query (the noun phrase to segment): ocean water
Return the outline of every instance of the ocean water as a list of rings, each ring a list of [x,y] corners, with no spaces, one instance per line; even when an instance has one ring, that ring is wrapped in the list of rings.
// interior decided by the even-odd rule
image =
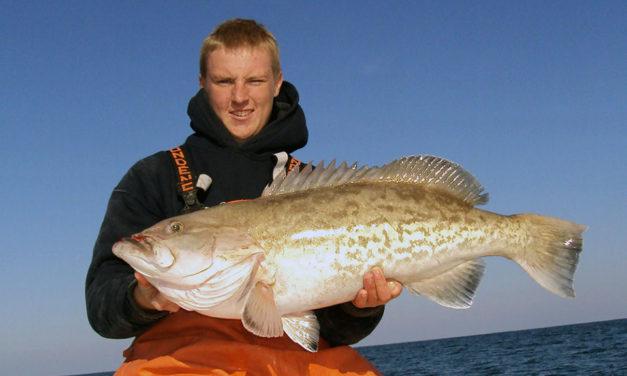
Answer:
[[[627,375],[627,319],[491,334],[445,339],[364,347],[356,348],[360,353],[371,361],[385,376],[408,375],[600,375]]]
[[[627,376],[627,319],[581,324],[435,340],[362,347],[355,348],[370,361],[386,376],[411,375],[539,375],[616,375]],[[81,376],[112,376],[112,371]]]

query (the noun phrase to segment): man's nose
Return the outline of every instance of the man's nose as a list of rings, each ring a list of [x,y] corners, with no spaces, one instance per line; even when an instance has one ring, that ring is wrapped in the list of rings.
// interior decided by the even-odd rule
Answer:
[[[241,103],[247,100],[248,96],[248,91],[245,84],[241,83],[236,83],[233,87],[231,95],[231,100],[234,102]]]

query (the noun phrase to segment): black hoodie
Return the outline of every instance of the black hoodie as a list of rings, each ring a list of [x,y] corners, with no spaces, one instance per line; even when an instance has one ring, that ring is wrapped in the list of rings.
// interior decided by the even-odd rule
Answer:
[[[125,338],[140,335],[168,312],[147,311],[137,305],[132,295],[137,282],[131,267],[112,253],[111,249],[114,242],[121,238],[141,231],[159,221],[179,214],[184,205],[176,190],[177,179],[169,151],[161,151],[139,161],[126,173],[112,193],[94,250],[86,281],[86,302],[89,321],[94,330],[104,337],[115,338]],[[304,146],[308,136],[304,114],[298,103],[298,94],[293,85],[284,81],[279,94],[275,100],[269,122],[258,134],[239,146],[209,104],[205,93],[202,89],[189,101],[188,112],[194,132],[185,142],[188,160],[197,174],[207,174],[213,179],[208,191],[200,196],[200,200],[208,206],[239,199],[250,199],[259,197],[263,189],[272,179],[272,172],[276,164],[275,153],[284,152],[290,153]],[[349,303],[317,311],[323,338],[334,345],[355,343],[370,333],[378,323],[383,313],[383,308],[360,310]]]

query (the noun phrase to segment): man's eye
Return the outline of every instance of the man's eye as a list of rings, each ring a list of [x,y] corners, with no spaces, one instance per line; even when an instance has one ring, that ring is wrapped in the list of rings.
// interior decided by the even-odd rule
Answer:
[[[228,79],[218,79],[220,80],[216,80],[212,81],[217,85],[222,86],[224,86],[232,84],[233,81]]]

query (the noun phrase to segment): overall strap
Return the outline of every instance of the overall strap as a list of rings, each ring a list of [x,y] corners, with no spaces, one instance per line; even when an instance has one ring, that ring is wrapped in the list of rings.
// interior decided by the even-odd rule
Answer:
[[[303,163],[299,160],[291,156],[288,164],[286,167],[288,173],[292,171],[295,168],[293,167],[299,166],[297,167],[302,168],[304,167]]]
[[[196,175],[188,157],[189,154],[185,145],[182,145],[169,150],[175,171],[177,192],[184,202],[184,206],[181,211],[181,214],[189,213],[206,207],[198,200],[198,192],[200,188],[205,192],[211,183],[211,179],[207,174]]]
[[[301,162],[297,159],[285,152],[274,153],[274,155],[277,161],[272,175],[274,181],[280,173],[288,173],[293,170],[293,168],[297,166],[301,167]]]

